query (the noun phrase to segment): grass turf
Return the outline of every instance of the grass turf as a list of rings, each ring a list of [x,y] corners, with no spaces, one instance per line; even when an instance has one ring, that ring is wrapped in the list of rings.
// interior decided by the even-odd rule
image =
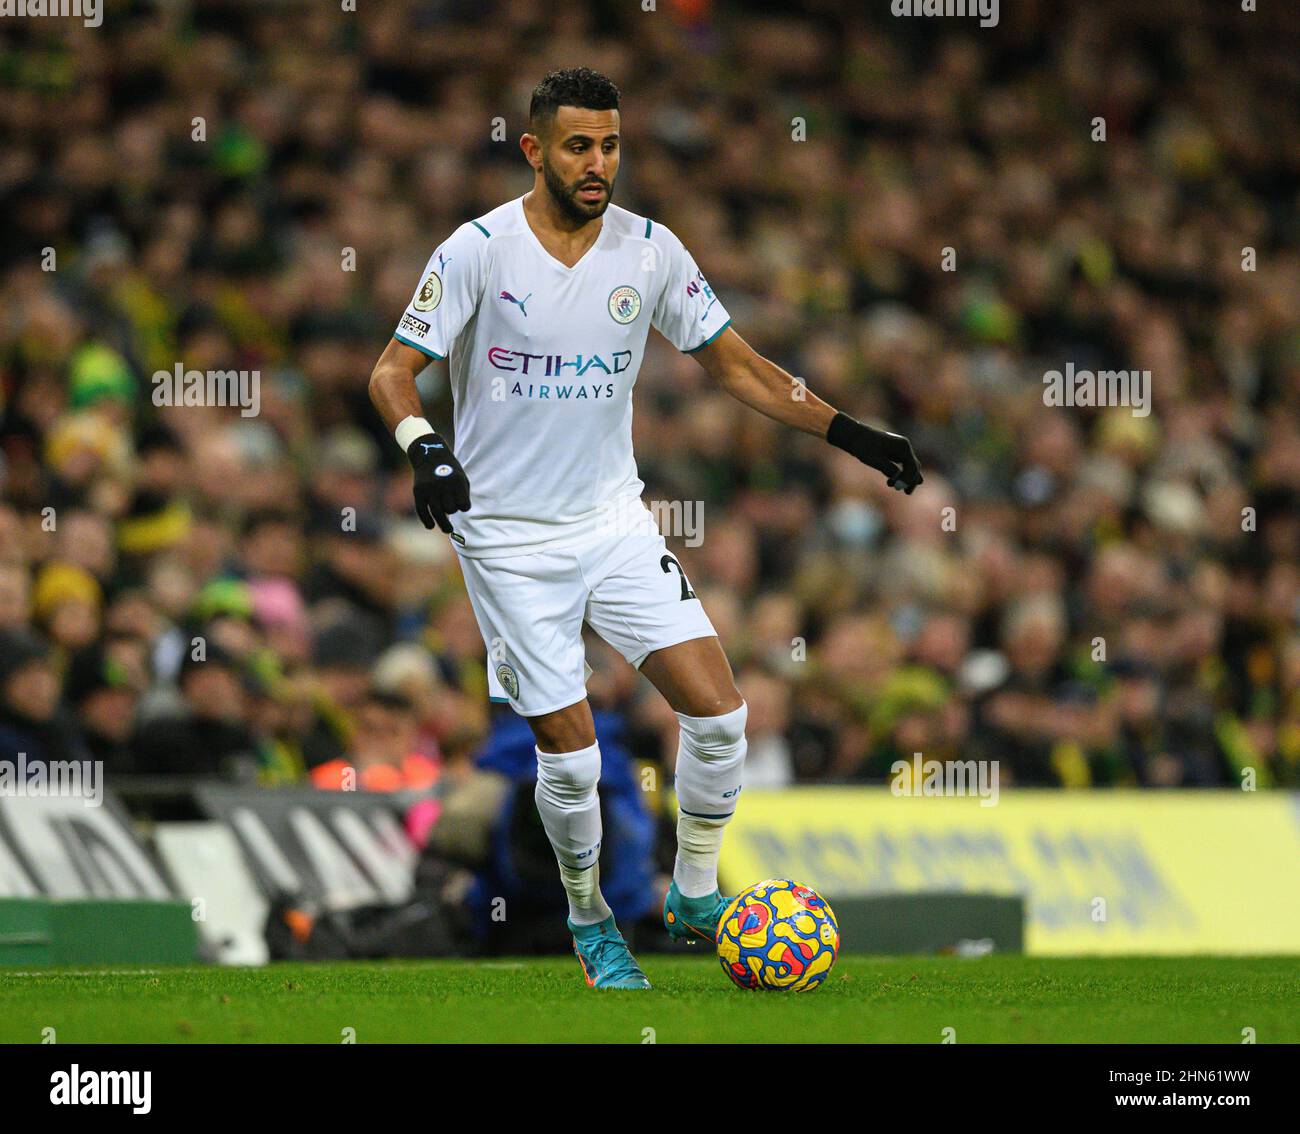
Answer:
[[[0,970],[0,1042],[40,1043],[43,1028],[55,1027],[58,1042],[285,1042],[338,1043],[350,1027],[357,1042],[647,1042],[652,1028],[655,1042],[940,1042],[945,1028],[955,1028],[957,1042],[1241,1043],[1243,1027],[1255,1028],[1258,1043],[1300,1042],[1300,967],[1295,958],[894,958],[842,957],[821,989],[802,995],[748,993],[732,988],[712,956],[644,956],[654,992],[594,992],[586,987],[573,958],[475,961],[279,964],[256,970],[197,968],[142,970]]]

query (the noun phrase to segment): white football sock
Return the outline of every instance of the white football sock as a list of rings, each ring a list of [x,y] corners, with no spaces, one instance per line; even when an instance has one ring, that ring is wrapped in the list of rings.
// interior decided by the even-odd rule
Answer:
[[[677,828],[678,848],[672,877],[684,897],[705,897],[718,889],[717,867],[724,830],[734,812],[743,779],[743,768],[747,746],[744,732],[748,707],[744,703],[734,711],[715,717],[692,717],[677,713],[681,728],[675,778],[679,812]]]
[[[578,925],[596,924],[609,917],[611,912],[600,891],[598,863],[602,832],[597,786],[600,770],[600,755],[598,743],[588,748],[568,753],[548,753],[536,748],[538,771],[535,800],[545,829],[556,856],[562,881],[568,896],[571,920]]]

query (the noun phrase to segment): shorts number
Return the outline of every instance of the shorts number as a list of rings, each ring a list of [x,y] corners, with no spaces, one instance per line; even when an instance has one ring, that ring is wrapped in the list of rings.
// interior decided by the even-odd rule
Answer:
[[[676,569],[681,579],[681,601],[693,600],[697,597],[691,588],[683,569],[678,561],[670,554],[665,554],[660,561],[661,568],[666,574],[672,568]]]

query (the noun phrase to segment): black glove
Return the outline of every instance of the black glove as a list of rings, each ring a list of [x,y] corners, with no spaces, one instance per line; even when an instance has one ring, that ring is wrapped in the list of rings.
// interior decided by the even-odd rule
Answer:
[[[414,497],[416,514],[427,529],[432,529],[435,524],[445,532],[451,533],[452,529],[447,517],[451,513],[470,510],[469,482],[462,467],[442,437],[434,431],[415,439],[406,451],[414,471]]]
[[[870,427],[843,413],[837,413],[828,429],[827,440],[886,476],[888,485],[910,495],[924,480],[910,442],[903,436]]]

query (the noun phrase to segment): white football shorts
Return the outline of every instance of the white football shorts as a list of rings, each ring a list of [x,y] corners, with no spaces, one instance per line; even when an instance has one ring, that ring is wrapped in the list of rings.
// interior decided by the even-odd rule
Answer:
[[[690,640],[717,634],[679,563],[646,510],[644,524],[636,522],[631,532],[612,526],[573,546],[502,558],[459,558],[467,590],[487,650],[489,689],[492,699],[508,701],[525,718],[552,712],[585,699],[587,668],[581,627],[584,621],[636,668],[652,651]]]

